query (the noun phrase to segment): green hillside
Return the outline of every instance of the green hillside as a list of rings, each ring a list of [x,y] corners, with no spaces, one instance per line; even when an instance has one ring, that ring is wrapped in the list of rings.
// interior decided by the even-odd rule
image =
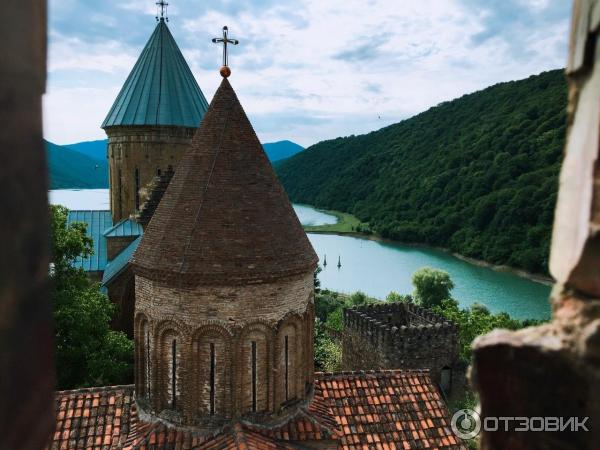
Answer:
[[[108,188],[108,166],[106,161],[98,161],[73,150],[45,141],[48,160],[50,179],[50,185],[51,189],[86,188]]]
[[[290,157],[304,150],[304,148],[297,144],[288,140],[278,141],[279,142],[269,143],[263,144],[263,147],[268,157],[271,162],[276,162]]]
[[[565,137],[567,93],[566,83],[562,70],[556,70],[514,82],[503,83],[440,105],[405,121],[365,135],[340,138],[319,143],[283,162],[276,169],[293,201],[354,214],[382,236],[400,241],[445,247],[462,254],[497,264],[505,264],[540,273],[546,273],[559,169]]]
[[[89,141],[77,143],[76,144],[64,145],[63,147],[76,151],[85,155],[89,157],[106,163],[107,159],[107,155],[108,139],[103,140]]]

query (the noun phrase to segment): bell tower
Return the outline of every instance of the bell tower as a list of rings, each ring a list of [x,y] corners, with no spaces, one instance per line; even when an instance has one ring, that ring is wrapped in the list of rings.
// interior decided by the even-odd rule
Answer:
[[[127,218],[141,208],[140,189],[144,187],[156,176],[176,167],[188,146],[208,107],[207,102],[167,25],[168,20],[165,15],[166,2],[161,2],[161,12],[155,29],[102,125],[109,138],[108,153],[110,176],[110,195],[113,223]]]
[[[136,396],[139,408],[147,414],[173,423],[209,431],[241,418],[255,423],[268,423],[292,414],[311,397],[314,374],[313,340],[314,336],[314,273],[317,257],[227,77],[232,71],[222,69],[223,80],[189,149],[181,161],[152,219],[132,260],[136,281],[135,326],[136,363]]]

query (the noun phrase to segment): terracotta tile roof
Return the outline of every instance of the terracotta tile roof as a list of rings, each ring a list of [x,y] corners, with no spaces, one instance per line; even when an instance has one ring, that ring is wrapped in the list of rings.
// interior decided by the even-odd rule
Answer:
[[[205,450],[218,449],[229,450],[263,450],[292,449],[289,445],[272,438],[240,423],[227,427],[212,435],[203,435],[188,429],[177,429],[158,422],[157,423],[147,424],[140,423],[136,429],[132,429],[132,432],[121,450]]]
[[[427,448],[436,449],[467,449],[454,435],[450,428],[448,412],[427,371],[397,371],[346,372],[333,374],[316,374],[314,399],[306,409],[302,409],[287,422],[267,427],[242,422],[226,427],[212,435],[204,435],[189,429],[176,428],[159,421],[148,423],[138,420],[133,394],[133,385],[58,392],[56,398],[57,427],[47,450],[206,450],[210,449],[267,450],[303,448],[313,442],[321,448],[386,450]]]
[[[121,444],[129,433],[129,429],[133,402],[133,386],[117,386],[57,392],[55,404],[56,416],[56,428],[47,449],[52,450],[79,450],[83,449],[96,450],[104,450],[120,448]]]
[[[310,407],[308,410],[301,409],[293,418],[278,426],[262,427],[249,423],[244,423],[244,428],[253,431],[271,439],[286,442],[323,441],[327,441],[336,442],[341,435],[341,431],[338,427],[337,423],[332,416],[323,417],[313,414]]]
[[[332,374],[316,373],[315,389],[316,393],[315,401],[321,402],[330,409],[342,431],[342,435],[339,449],[413,449],[417,448],[466,449],[463,443],[456,438],[450,428],[449,413],[427,371],[418,371],[382,370],[383,371],[347,372]]]
[[[175,173],[146,230],[142,240],[132,259],[134,270],[138,275],[162,282],[173,280],[188,285],[220,283],[232,284],[267,281],[310,272],[316,267],[318,259],[231,85],[225,78],[216,93],[190,147],[178,164]]]

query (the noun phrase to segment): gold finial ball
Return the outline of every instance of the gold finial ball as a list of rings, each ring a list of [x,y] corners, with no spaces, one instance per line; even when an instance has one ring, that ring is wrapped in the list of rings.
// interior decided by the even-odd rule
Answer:
[[[231,69],[227,66],[222,66],[220,70],[220,73],[223,78],[228,78],[231,74]]]

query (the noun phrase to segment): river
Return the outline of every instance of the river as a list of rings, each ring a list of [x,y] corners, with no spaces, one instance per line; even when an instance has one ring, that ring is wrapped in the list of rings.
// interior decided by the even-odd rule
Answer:
[[[438,250],[377,241],[350,236],[308,233],[309,238],[322,263],[326,255],[328,263],[319,276],[323,288],[349,293],[360,290],[371,296],[383,299],[391,290],[405,295],[412,292],[411,276],[419,267],[428,266],[443,269],[449,273],[455,284],[453,295],[463,307],[477,302],[485,305],[493,312],[506,312],[516,318],[550,318],[550,307],[548,301],[550,286],[530,280],[509,272],[502,272],[475,265]],[[50,203],[62,204],[71,209],[108,209],[108,189],[66,190],[50,191]],[[301,222],[306,225],[335,223],[337,218],[304,205],[293,205]],[[341,269],[337,267],[338,257],[341,261]]]

